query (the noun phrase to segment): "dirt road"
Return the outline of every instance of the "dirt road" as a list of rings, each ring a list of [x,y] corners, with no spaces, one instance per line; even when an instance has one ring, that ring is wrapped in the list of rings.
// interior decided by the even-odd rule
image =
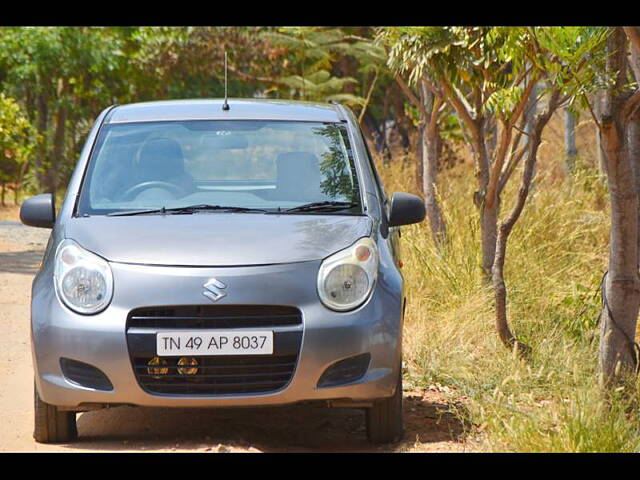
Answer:
[[[460,423],[450,414],[441,394],[437,390],[404,391],[406,432],[404,441],[396,444],[372,449],[366,440],[363,412],[358,410],[299,407],[224,410],[123,407],[83,413],[78,416],[79,441],[61,445],[44,445],[35,443],[32,437],[33,422],[32,390],[33,374],[29,338],[29,307],[31,283],[42,256],[50,230],[29,228],[12,221],[0,221],[0,329],[0,404],[0,451],[196,451],[203,452],[270,451],[464,451],[465,447]]]

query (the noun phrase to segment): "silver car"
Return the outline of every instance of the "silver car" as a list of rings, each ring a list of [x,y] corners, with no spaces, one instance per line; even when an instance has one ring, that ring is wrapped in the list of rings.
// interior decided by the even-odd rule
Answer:
[[[120,405],[159,407],[246,407],[318,402],[329,407],[365,408],[368,438],[377,443],[394,441],[402,437],[402,330],[405,299],[399,254],[399,226],[424,220],[425,204],[419,197],[399,192],[387,198],[353,113],[342,105],[286,101],[230,100],[228,110],[219,99],[139,103],[107,108],[99,115],[86,141],[58,213],[50,193],[25,200],[20,213],[23,224],[53,229],[32,289],[31,335],[35,382],[35,439],[39,442],[69,442],[77,437],[76,412]]]

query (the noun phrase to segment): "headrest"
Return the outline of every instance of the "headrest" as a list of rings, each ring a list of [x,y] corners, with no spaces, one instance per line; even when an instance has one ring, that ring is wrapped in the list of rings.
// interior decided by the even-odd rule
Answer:
[[[160,180],[174,178],[184,173],[184,159],[182,149],[179,143],[173,139],[165,138],[154,138],[147,141],[143,146],[139,154],[138,169],[143,173],[147,175],[152,179]]]
[[[288,152],[279,154],[276,160],[277,168],[277,190],[281,193],[289,195],[296,199],[303,199],[308,198],[317,199],[320,195],[321,173],[317,156],[309,152]]]

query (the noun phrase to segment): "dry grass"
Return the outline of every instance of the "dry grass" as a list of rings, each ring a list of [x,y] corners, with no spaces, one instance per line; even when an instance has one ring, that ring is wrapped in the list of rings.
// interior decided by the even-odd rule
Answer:
[[[562,127],[560,118],[555,118],[545,137],[534,187],[522,217],[514,229],[508,248],[506,272],[509,317],[516,334],[533,347],[533,358],[525,364],[500,344],[494,326],[492,290],[481,287],[478,214],[471,201],[475,183],[469,159],[441,175],[439,190],[451,241],[445,252],[435,250],[426,223],[403,228],[403,255],[408,298],[405,339],[405,356],[414,385],[447,385],[452,400],[463,402],[465,408],[457,413],[467,423],[475,426],[470,433],[479,449],[517,451],[637,451],[640,447],[637,409],[618,399],[607,407],[599,389],[597,375],[597,315],[599,311],[598,286],[607,262],[609,220],[607,189],[595,166],[593,127],[582,123],[578,145],[583,155],[573,176],[565,174],[562,158],[562,137],[558,138],[554,131]],[[388,191],[416,191],[411,161],[396,158],[389,166],[379,165]],[[516,173],[503,201],[503,216],[511,206],[520,172]]]

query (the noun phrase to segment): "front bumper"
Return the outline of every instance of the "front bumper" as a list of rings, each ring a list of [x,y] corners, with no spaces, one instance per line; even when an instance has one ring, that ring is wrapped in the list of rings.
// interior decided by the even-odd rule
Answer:
[[[115,287],[112,302],[104,312],[90,316],[76,314],[63,305],[55,294],[50,268],[45,268],[34,281],[32,304],[32,349],[38,390],[44,402],[65,407],[80,407],[84,404],[128,404],[159,407],[252,406],[278,405],[317,400],[348,400],[363,402],[390,396],[394,393],[401,356],[402,298],[402,279],[394,268],[381,269],[376,287],[368,301],[355,311],[344,313],[333,312],[320,303],[316,290],[316,278],[320,261],[293,264],[223,268],[164,267],[111,263]],[[217,303],[231,305],[284,305],[297,307],[302,313],[303,325],[273,328],[281,331],[302,330],[302,342],[294,375],[288,385],[277,391],[259,394],[189,395],[154,395],[143,390],[136,379],[130,359],[125,331],[127,316],[131,310],[139,307],[206,304],[210,301],[202,295],[203,285],[213,277],[225,283],[227,295]],[[318,389],[317,384],[323,372],[336,361],[363,353],[371,353],[371,361],[365,376],[350,384]],[[69,381],[63,376],[60,365],[61,356],[95,366],[105,373],[113,385],[113,391],[103,391],[82,387]]]

